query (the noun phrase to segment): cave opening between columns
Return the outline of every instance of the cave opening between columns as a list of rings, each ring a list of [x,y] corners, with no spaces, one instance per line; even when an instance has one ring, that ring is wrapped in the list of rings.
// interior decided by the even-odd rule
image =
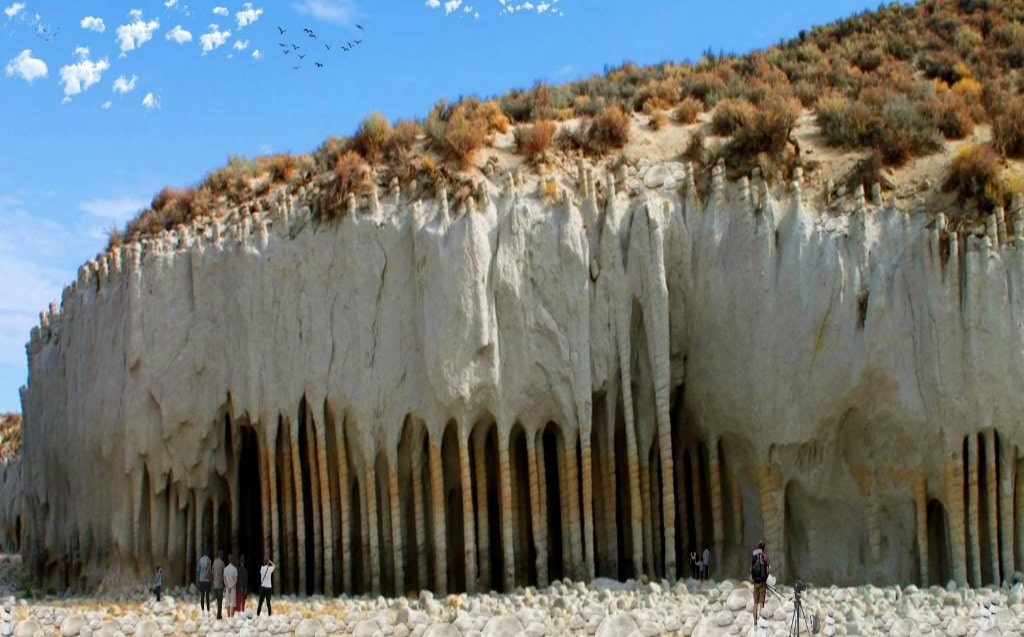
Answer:
[[[564,453],[561,434],[554,423],[549,422],[544,429],[542,436],[544,471],[547,511],[548,581],[564,578],[563,562],[562,503],[561,486],[562,482],[559,469],[559,456]]]
[[[937,499],[933,499],[928,502],[926,507],[928,554],[928,571],[930,584],[944,586],[951,578],[951,559],[946,510]]]
[[[423,492],[423,485],[427,483],[422,474],[416,475],[417,464],[413,460],[413,453],[417,448],[417,442],[422,438],[419,425],[408,415],[405,420],[399,442],[397,458],[397,473],[399,493],[399,508],[401,520],[400,531],[404,548],[404,556],[396,556],[396,559],[402,559],[407,591],[396,591],[401,594],[418,587],[428,587],[424,566],[419,560],[414,498],[418,498]]]
[[[308,434],[309,412],[305,396],[300,402],[297,425],[298,431],[298,457],[300,469],[304,529],[305,573],[300,574],[299,589],[304,591],[308,595],[312,595],[314,591],[315,574],[315,531],[314,506],[311,469],[309,462],[310,443]]]
[[[635,540],[632,533],[632,495],[631,491],[626,426],[623,407],[620,400],[616,408],[612,453],[614,457],[616,506],[615,515],[616,539],[618,572],[617,577],[621,582],[635,576],[639,570],[633,561],[633,544]]]
[[[449,421],[443,434],[441,450],[443,477],[447,557],[447,581],[451,590],[460,591],[466,590],[465,546],[462,500],[461,471],[457,426],[455,421]]]
[[[259,568],[262,564],[264,554],[263,537],[264,539],[261,493],[261,482],[258,439],[255,429],[250,426],[241,427],[241,448],[238,469],[238,477],[239,493],[235,496],[239,498],[238,553],[245,557],[248,576],[248,590],[255,592],[259,587]]]
[[[363,594],[367,592],[364,579],[365,575],[364,569],[362,529],[362,517],[363,513],[361,504],[362,494],[359,478],[352,480],[351,492],[350,523],[350,531],[352,551],[358,554],[345,557],[349,560],[352,576],[353,594]]]
[[[514,500],[516,530],[515,554],[516,558],[516,585],[537,584],[536,560],[537,554],[531,521],[532,517],[530,484],[529,479],[529,459],[525,433],[521,425],[516,425],[511,432],[511,457],[513,469],[510,482],[515,487]],[[496,554],[495,547],[499,547],[501,543],[491,543],[491,553]],[[496,578],[491,581],[501,581]]]
[[[471,471],[476,489],[483,489],[486,509],[484,513],[477,511],[477,515],[486,515],[485,525],[487,552],[486,561],[482,556],[477,565],[489,565],[486,582],[492,590],[503,591],[504,555],[502,548],[501,505],[500,496],[500,460],[498,448],[498,430],[492,419],[474,426],[472,439],[478,439],[482,435],[484,441],[482,457],[477,457],[477,453],[472,454],[473,465]],[[482,463],[484,484],[478,484],[477,475],[477,463]],[[478,548],[484,544],[478,539]],[[513,477],[512,484],[517,484]]]
[[[216,555],[216,550],[214,546],[214,507],[212,499],[207,498],[204,503],[201,521],[201,545],[198,551],[200,555],[204,554],[208,555],[211,559],[215,559]]]

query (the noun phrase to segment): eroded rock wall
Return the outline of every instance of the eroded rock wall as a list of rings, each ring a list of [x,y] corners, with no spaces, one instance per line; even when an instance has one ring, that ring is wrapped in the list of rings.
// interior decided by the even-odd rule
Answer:
[[[1024,371],[1024,230],[994,215],[985,238],[946,232],[943,218],[852,197],[842,214],[805,208],[797,181],[773,195],[759,178],[726,185],[718,170],[706,203],[698,200],[688,171],[676,165],[648,188],[624,174],[600,179],[587,169],[551,202],[508,177],[500,190],[487,183],[456,207],[442,190],[434,199],[410,201],[395,190],[334,222],[320,222],[311,209],[323,195],[310,191],[245,206],[229,217],[128,246],[87,265],[32,335],[24,410],[21,550],[39,579],[78,588],[112,588],[147,577],[161,563],[169,582],[191,581],[199,551],[243,552],[252,566],[268,554],[281,566],[275,580],[283,591],[313,593],[498,589],[566,577],[687,576],[689,552],[711,548],[713,576],[744,575],[750,546],[764,536],[777,574],[823,583],[960,581],[978,585],[1010,577],[1024,559],[1019,453]]]

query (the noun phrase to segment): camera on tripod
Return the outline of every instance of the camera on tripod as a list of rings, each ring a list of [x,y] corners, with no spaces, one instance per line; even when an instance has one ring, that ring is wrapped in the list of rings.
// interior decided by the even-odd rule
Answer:
[[[794,584],[794,594],[797,596],[806,591],[806,584],[801,580],[796,580]]]

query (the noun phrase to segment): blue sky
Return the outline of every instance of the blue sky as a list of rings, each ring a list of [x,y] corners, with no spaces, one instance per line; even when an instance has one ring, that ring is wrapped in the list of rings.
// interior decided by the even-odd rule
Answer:
[[[392,119],[423,116],[439,97],[454,99],[464,94],[494,95],[543,80],[559,83],[593,74],[627,60],[642,64],[698,58],[704,50],[739,52],[765,47],[806,28],[878,6],[853,0],[714,0],[542,0],[533,4],[516,0],[219,0],[121,0],[85,1],[0,0],[0,371],[0,411],[21,410],[18,389],[28,379],[24,345],[40,311],[72,280],[79,265],[104,247],[106,230],[122,224],[163,186],[191,186],[230,155],[311,151],[330,135],[350,134],[364,115],[378,109]],[[339,46],[358,38],[364,42],[346,53]],[[279,43],[302,47],[283,55]],[[304,35],[303,28],[313,29],[317,40]]]

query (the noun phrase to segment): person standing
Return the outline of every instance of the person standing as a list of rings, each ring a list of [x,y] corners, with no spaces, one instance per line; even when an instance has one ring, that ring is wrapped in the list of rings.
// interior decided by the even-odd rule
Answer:
[[[264,600],[266,600],[268,612],[268,616],[272,616],[271,604],[272,584],[272,574],[275,569],[275,565],[269,558],[265,558],[263,565],[260,570],[260,585],[257,612],[257,618],[261,611]]]
[[[709,575],[709,569],[711,553],[707,546],[703,551],[701,563],[701,571],[702,579],[707,580]]]
[[[224,574],[225,564],[223,560],[223,550],[217,550],[217,557],[213,563],[213,579],[212,584],[214,596],[217,602],[218,611],[217,612],[217,620],[222,619],[222,608],[224,593]]]
[[[699,567],[697,557],[697,553],[694,549],[690,553],[690,561],[691,579],[697,579],[699,574]]]
[[[157,566],[154,585],[154,593],[156,597],[156,601],[161,602],[162,581],[162,566]]]
[[[236,608],[237,612],[244,612],[248,585],[248,573],[245,564],[245,558],[242,554],[239,559],[237,593],[237,601]]]
[[[754,588],[754,619],[756,625],[759,615],[759,610],[764,607],[766,596],[766,589],[769,572],[769,567],[770,561],[765,549],[765,541],[761,540],[751,556],[751,576]]]
[[[211,584],[210,579],[211,561],[208,555],[204,553],[199,559],[197,573],[197,577],[199,588],[201,611],[203,613],[209,613],[211,609],[210,606],[210,594]]]
[[[226,605],[227,613],[229,619],[233,617],[235,608],[237,605],[237,593],[238,571],[234,564],[234,556],[229,554],[228,563],[224,570],[223,576],[224,584],[224,594],[227,601]],[[220,600],[218,600],[218,610],[220,610]]]

